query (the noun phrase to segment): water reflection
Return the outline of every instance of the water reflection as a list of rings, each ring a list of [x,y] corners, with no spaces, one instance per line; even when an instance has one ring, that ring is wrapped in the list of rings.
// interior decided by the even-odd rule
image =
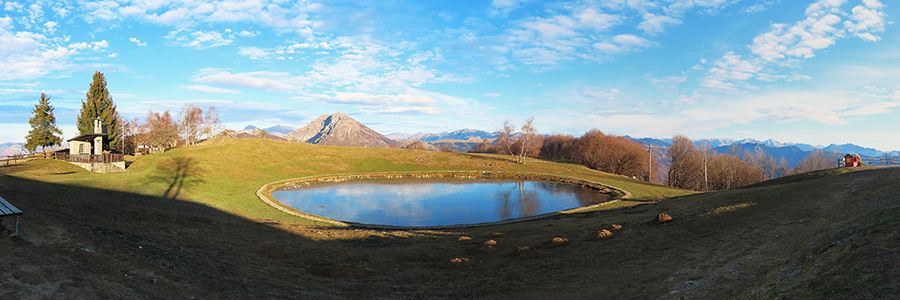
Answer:
[[[303,189],[273,192],[273,196],[283,203],[302,211],[343,221],[404,226],[429,226],[482,223],[530,216],[603,202],[608,199],[608,195],[584,187],[552,182],[504,180],[458,179],[376,179],[314,185]]]
[[[532,216],[540,212],[541,203],[539,199],[540,195],[536,190],[528,190],[526,187],[526,181],[515,181],[511,189],[499,189],[495,197],[499,203],[497,210],[500,219],[503,220],[513,218],[513,213],[517,208],[518,212],[517,217],[525,217]]]

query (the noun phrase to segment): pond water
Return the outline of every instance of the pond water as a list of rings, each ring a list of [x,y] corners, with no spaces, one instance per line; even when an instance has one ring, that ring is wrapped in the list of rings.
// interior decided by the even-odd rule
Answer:
[[[407,178],[403,179],[373,179],[349,181],[340,183],[321,183],[302,188],[272,192],[273,197],[284,204],[304,212],[342,221],[370,224],[405,226],[439,226],[484,223],[525,217],[590,205],[607,201],[609,196],[589,187],[553,182],[494,179],[429,179]]]

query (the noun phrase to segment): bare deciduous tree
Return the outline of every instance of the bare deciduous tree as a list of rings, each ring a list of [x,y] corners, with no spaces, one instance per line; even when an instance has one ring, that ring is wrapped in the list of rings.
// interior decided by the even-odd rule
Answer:
[[[133,155],[138,152],[138,147],[143,144],[145,136],[144,131],[145,127],[142,125],[136,116],[132,121],[126,121],[123,127],[124,135],[124,150],[125,154],[129,154]]]
[[[503,126],[499,131],[499,135],[497,145],[502,152],[512,156],[516,163],[524,164],[527,156],[531,153],[535,155],[540,152],[540,140],[532,124],[534,117],[525,120],[518,137],[516,137],[515,126],[508,119],[504,122]]]
[[[824,169],[833,168],[837,166],[840,156],[837,152],[832,152],[819,149],[811,152],[796,165],[792,172],[794,174],[809,172]]]
[[[698,151],[691,140],[685,136],[681,135],[675,135],[668,151],[668,153],[672,160],[668,175],[668,185],[674,187],[693,190],[699,190],[702,182],[701,157],[698,153]]]
[[[207,139],[212,138],[222,130],[222,126],[219,117],[218,109],[214,106],[210,106],[207,110],[205,115],[203,119],[204,123],[201,129],[201,134]]]
[[[172,118],[168,110],[167,110],[162,114],[151,111],[147,114],[145,123],[143,124],[144,128],[145,139],[144,140],[147,145],[151,146],[151,152],[156,153],[163,152],[167,149],[176,145],[178,138],[179,126]]]
[[[498,145],[503,152],[512,156],[515,156],[514,147],[515,142],[514,133],[514,126],[511,121],[507,119],[499,131],[499,136],[497,142]]]
[[[574,160],[573,152],[574,152],[575,137],[571,135],[556,134],[546,137],[543,142],[540,151],[540,155],[547,158],[561,160]]]
[[[524,164],[527,156],[530,150],[534,151],[535,140],[537,139],[536,131],[532,124],[534,119],[532,116],[531,118],[527,118],[521,128],[521,136],[518,140],[517,143],[519,147],[518,155],[516,155],[516,162],[519,163]]]
[[[610,173],[629,176],[639,176],[643,179],[647,176],[646,171],[649,153],[640,145],[631,141],[627,138],[613,135],[607,135],[596,129],[592,129],[576,140],[574,144],[575,153],[574,156],[577,162],[590,168]]]
[[[180,119],[179,130],[180,128],[181,137],[185,140],[185,144],[190,145],[196,144],[199,140],[203,130],[204,121],[203,110],[196,106],[188,104],[183,106],[179,115]]]

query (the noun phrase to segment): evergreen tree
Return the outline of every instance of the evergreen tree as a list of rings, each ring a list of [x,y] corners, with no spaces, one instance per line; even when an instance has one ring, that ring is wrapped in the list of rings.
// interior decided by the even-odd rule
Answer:
[[[103,127],[106,128],[107,138],[104,144],[106,149],[116,150],[119,144],[119,140],[121,133],[121,126],[116,108],[111,96],[106,86],[107,82],[104,76],[100,71],[96,71],[93,76],[93,80],[86,95],[86,101],[82,101],[82,107],[81,112],[77,120],[77,127],[81,135],[94,132],[93,120],[96,118],[101,118]]]
[[[49,101],[50,97],[43,93],[40,95],[40,102],[36,105],[33,111],[34,116],[28,120],[32,128],[26,138],[25,148],[33,153],[37,146],[47,147],[61,144],[61,137],[57,136],[63,133],[56,125],[56,120],[53,112],[53,108]]]

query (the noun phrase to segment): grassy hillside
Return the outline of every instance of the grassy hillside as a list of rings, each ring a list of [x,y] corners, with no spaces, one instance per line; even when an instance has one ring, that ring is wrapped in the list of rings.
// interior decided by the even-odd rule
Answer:
[[[92,174],[62,162],[43,160],[0,168],[0,195],[25,211],[21,236],[12,238],[0,233],[0,298],[296,298],[341,299],[345,298],[526,299],[570,298],[655,299],[687,298],[698,299],[796,299],[899,298],[900,254],[900,169],[839,169],[799,175],[736,190],[699,194],[654,186],[569,165],[533,160],[518,166],[499,156],[478,156],[395,149],[340,148],[260,140],[221,140],[138,159],[125,174]],[[551,173],[582,177],[628,190],[635,196],[631,206],[566,215],[522,223],[450,230],[385,231],[323,226],[283,214],[259,202],[254,193],[259,186],[277,180],[317,174],[394,171],[483,169]],[[675,218],[661,225],[653,221],[662,212]],[[607,228],[613,236],[598,237]]]
[[[281,221],[309,222],[283,213],[267,206],[257,198],[255,191],[264,184],[285,179],[314,175],[347,173],[458,170],[519,171],[569,175],[597,181],[634,192],[633,200],[621,205],[631,205],[688,193],[680,190],[650,185],[623,177],[592,171],[577,165],[559,164],[533,160],[523,166],[513,163],[503,156],[459,154],[385,148],[363,148],[320,146],[302,143],[283,142],[263,139],[217,139],[192,147],[183,147],[163,154],[140,157],[128,168],[129,173],[109,175],[95,174],[81,170],[72,170],[76,173],[42,179],[52,182],[187,200],[251,219],[267,219]],[[59,162],[34,162],[50,166]]]

